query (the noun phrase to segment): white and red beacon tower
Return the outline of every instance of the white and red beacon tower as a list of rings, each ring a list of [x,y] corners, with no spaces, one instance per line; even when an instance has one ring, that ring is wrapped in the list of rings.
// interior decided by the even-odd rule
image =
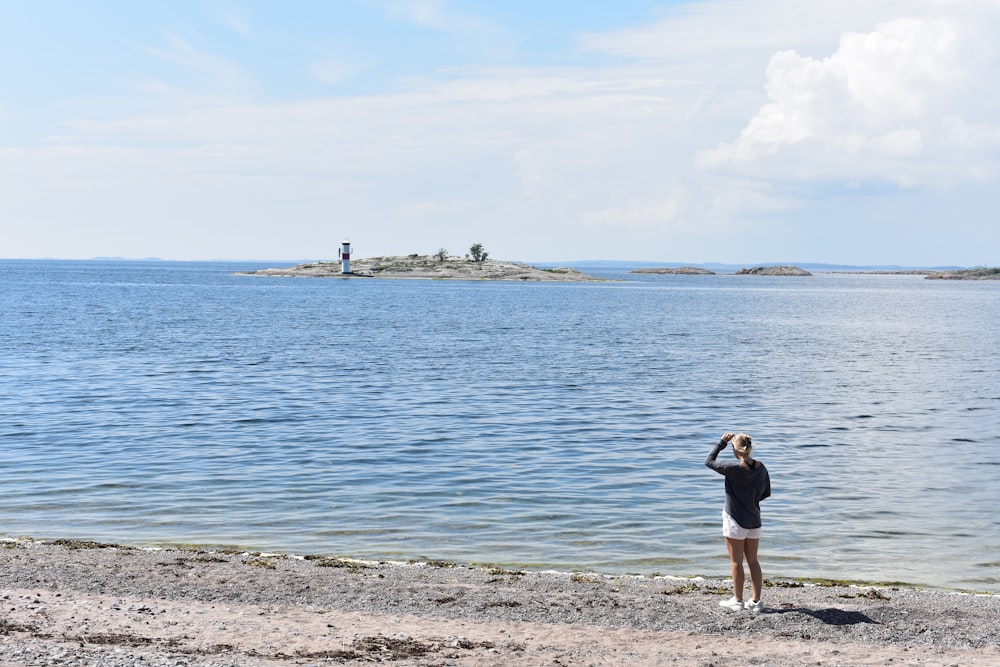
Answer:
[[[339,252],[340,257],[342,264],[342,274],[350,274],[350,254],[351,250],[350,245],[350,241],[346,240],[342,242],[342,247]]]

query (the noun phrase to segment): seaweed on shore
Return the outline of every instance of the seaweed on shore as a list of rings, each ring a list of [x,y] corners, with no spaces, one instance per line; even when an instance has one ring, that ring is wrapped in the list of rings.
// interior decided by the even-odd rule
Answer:
[[[731,593],[731,589],[723,586],[703,586],[694,582],[688,582],[680,586],[663,590],[661,594],[668,595],[707,594],[714,595],[726,595]]]
[[[372,569],[371,565],[361,562],[343,558],[317,557],[307,559],[315,562],[316,566],[321,567],[343,568],[354,574],[360,574],[367,570]]]
[[[883,600],[887,601],[892,599],[880,591],[873,588],[862,592],[850,593],[843,593],[838,595],[838,597],[850,599],[855,598],[862,598],[876,600]]]
[[[492,576],[487,581],[487,583],[494,583],[504,581],[504,577],[508,577],[513,580],[513,579],[524,576],[526,573],[523,571],[506,569],[506,568],[494,566],[487,569],[486,573]]]
[[[9,621],[3,618],[0,618],[0,635],[8,635],[12,633],[38,633],[38,627],[30,625]]]
[[[838,587],[868,587],[891,588],[895,589],[900,588],[919,588],[919,587],[905,582],[895,581],[868,581],[841,579],[819,578],[796,578],[785,582],[774,582],[770,585],[788,587],[796,587],[795,584],[806,585],[812,585],[831,588]]]
[[[499,607],[506,607],[510,608],[522,606],[522,603],[516,600],[499,600],[495,601],[487,602],[484,606],[484,608]]]
[[[110,645],[136,647],[149,646],[158,643],[157,640],[146,637],[136,635],[116,633],[102,633],[104,634],[81,635],[75,639],[83,644]]]
[[[272,559],[267,557],[259,556],[258,557],[252,558],[245,561],[245,564],[263,569],[276,569],[276,565]]]
[[[420,641],[412,638],[396,638],[379,635],[356,639],[349,648],[341,650],[331,650],[315,652],[297,651],[295,658],[314,659],[329,659],[341,661],[387,662],[422,657],[432,653],[440,653],[449,649],[475,650],[495,648],[495,644],[487,641],[476,642],[465,639]],[[448,654],[447,657],[454,658],[461,657],[457,654]]]
[[[216,556],[208,555],[202,555],[190,560],[198,562],[217,563],[226,563],[231,562],[227,559]]]
[[[59,538],[49,542],[54,545],[60,546],[68,550],[101,549],[117,549],[123,551],[135,550],[135,547],[85,540]]]
[[[453,568],[458,566],[454,563],[449,561],[439,560],[419,560],[409,561],[414,564],[420,564],[436,568]]]

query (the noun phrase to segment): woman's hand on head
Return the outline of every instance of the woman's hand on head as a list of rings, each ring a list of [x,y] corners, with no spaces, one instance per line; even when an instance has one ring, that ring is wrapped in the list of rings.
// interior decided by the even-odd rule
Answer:
[[[730,442],[735,435],[736,434],[729,432],[725,432],[721,438],[721,441],[726,443]]]

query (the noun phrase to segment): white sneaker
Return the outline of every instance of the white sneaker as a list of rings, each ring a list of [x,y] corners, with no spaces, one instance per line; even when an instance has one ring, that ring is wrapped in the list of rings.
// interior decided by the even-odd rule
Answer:
[[[718,603],[722,607],[728,609],[732,611],[738,611],[743,610],[744,604],[742,601],[738,600],[734,597],[733,597],[728,600]]]
[[[752,613],[757,614],[762,612],[764,608],[764,604],[762,600],[760,600],[755,602],[751,601],[745,605],[745,608]]]

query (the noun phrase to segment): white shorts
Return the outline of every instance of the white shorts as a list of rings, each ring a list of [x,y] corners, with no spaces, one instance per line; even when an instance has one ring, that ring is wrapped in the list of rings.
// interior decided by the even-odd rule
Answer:
[[[722,514],[723,522],[723,536],[729,538],[742,540],[745,539],[760,539],[761,528],[748,529],[741,526],[730,516],[723,510]]]

